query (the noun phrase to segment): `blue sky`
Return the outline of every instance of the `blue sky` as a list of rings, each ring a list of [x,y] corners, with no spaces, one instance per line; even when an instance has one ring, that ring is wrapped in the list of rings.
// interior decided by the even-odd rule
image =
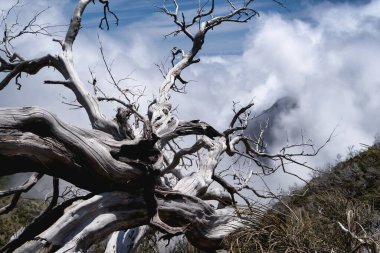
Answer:
[[[338,5],[361,6],[368,4],[371,0],[285,0],[279,1],[283,6],[271,0],[256,0],[253,5],[258,12],[263,15],[278,14],[287,19],[296,19],[315,24],[316,20],[313,20],[309,15],[312,10],[323,6],[326,8]],[[119,0],[115,0],[110,3],[111,8],[120,18],[119,27],[115,27],[113,17],[110,16],[111,31],[108,33],[118,33],[123,27],[136,25],[138,26],[146,21],[159,20],[163,23],[157,24],[156,28],[167,27],[173,28],[170,18],[165,16],[159,12],[157,6],[162,6],[162,1],[156,0],[143,0],[125,4],[125,1]],[[235,54],[241,54],[243,46],[235,38],[246,35],[253,24],[243,25],[236,25],[232,24],[233,29],[225,33],[221,32],[215,32],[208,36],[209,43],[214,45],[204,48],[201,53],[206,55]],[[99,18],[102,14],[102,8],[98,4],[88,7],[84,21],[85,28],[96,28],[99,23]],[[198,5],[198,1],[182,1],[179,11],[188,14],[194,13],[195,9]],[[182,45],[183,41],[181,40],[182,36],[174,38],[164,39],[164,32],[161,38],[156,38],[161,41],[173,41],[177,44]],[[217,8],[225,8],[226,1],[216,1]],[[71,15],[71,5],[67,10],[67,15]],[[210,1],[200,1],[208,6],[210,5]],[[167,1],[167,6],[172,7],[171,1]],[[73,5],[77,1],[71,0]],[[221,39],[225,43],[218,43]]]
[[[282,97],[289,96],[297,100],[298,108],[279,116],[272,131],[277,140],[276,147],[282,146],[286,140],[299,141],[301,132],[317,144],[322,143],[335,127],[335,137],[318,158],[308,161],[313,167],[335,162],[338,153],[346,155],[348,146],[354,145],[358,150],[362,147],[361,143],[371,145],[375,135],[380,132],[380,118],[378,114],[380,107],[380,78],[378,72],[380,62],[380,0],[364,1],[284,1],[287,8],[283,8],[268,0],[256,0],[257,8],[261,15],[248,24],[229,24],[210,32],[200,56],[202,61],[183,72],[183,77],[192,81],[188,87],[186,95],[173,95],[173,104],[178,107],[178,116],[182,119],[199,119],[207,121],[220,130],[225,129],[232,114],[232,101],[248,102],[253,99],[255,103],[255,112],[259,113]],[[84,26],[74,47],[74,58],[79,73],[84,83],[91,79],[88,68],[95,72],[99,82],[109,94],[116,94],[114,89],[107,84],[108,78],[101,61],[98,47],[97,34],[101,37],[106,55],[113,63],[113,70],[116,77],[121,78],[131,74],[132,79],[126,85],[146,87],[146,95],[142,100],[142,109],[156,95],[162,78],[154,63],[166,62],[174,45],[188,50],[189,42],[182,36],[164,39],[163,35],[173,30],[170,18],[156,12],[151,1],[135,1],[113,0],[110,7],[121,17],[120,26],[111,26],[110,31],[100,31],[97,26],[102,9],[99,3],[89,8],[84,18]],[[23,88],[18,92],[13,84],[0,92],[0,106],[41,106],[54,112],[67,122],[84,127],[89,127],[87,116],[80,110],[71,110],[61,101],[73,101],[73,95],[63,87],[43,85],[43,80],[57,78],[53,70],[44,70],[37,76],[22,79]],[[41,17],[41,22],[67,24],[75,1],[46,1],[24,1],[29,3],[27,12],[23,11],[22,22],[34,11],[50,5],[49,14]],[[59,53],[59,46],[48,38],[25,37],[15,43],[15,49],[30,58],[48,53]],[[114,106],[103,105],[104,112],[109,118],[114,116]],[[283,177],[273,178],[273,185],[283,183]],[[1,0],[0,9],[5,9],[11,2]],[[187,1],[186,14],[191,9],[190,4],[195,1]],[[306,177],[308,172],[298,172]],[[288,184],[295,181],[287,178]]]

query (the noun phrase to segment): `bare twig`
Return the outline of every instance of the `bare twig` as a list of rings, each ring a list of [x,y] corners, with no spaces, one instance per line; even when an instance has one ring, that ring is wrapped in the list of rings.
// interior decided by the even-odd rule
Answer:
[[[9,195],[13,195],[11,202],[6,206],[1,208],[0,209],[0,215],[5,214],[11,211],[16,205],[22,193],[27,192],[34,186],[43,175],[42,173],[35,173],[29,177],[27,181],[26,181],[21,185],[17,187],[9,189],[10,190],[0,192],[0,197],[9,196]]]
[[[106,29],[109,30],[109,24],[108,20],[107,13],[110,13],[115,19],[115,23],[117,27],[119,23],[119,19],[118,17],[114,12],[110,10],[109,3],[109,1],[107,0],[99,0],[103,5],[103,16],[100,21],[99,26],[100,29],[103,29],[103,20],[106,24]]]

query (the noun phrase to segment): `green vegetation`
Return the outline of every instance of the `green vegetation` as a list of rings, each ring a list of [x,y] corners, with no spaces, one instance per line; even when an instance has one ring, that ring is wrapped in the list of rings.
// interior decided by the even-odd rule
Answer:
[[[294,190],[290,196],[279,198],[278,202],[262,216],[259,227],[256,222],[248,228],[238,231],[225,240],[231,252],[330,252],[379,252],[380,238],[380,193],[380,151],[379,147],[373,147],[341,163],[325,172],[321,173],[311,180],[308,185],[300,189]]]
[[[11,236],[24,226],[30,223],[46,206],[44,202],[40,200],[20,199],[16,208],[9,213],[5,215],[0,215],[0,247],[6,244],[9,240]],[[9,177],[0,177],[0,190],[5,190],[9,182]],[[0,198],[0,208],[5,206],[9,204],[11,200],[11,196],[8,197]]]
[[[9,213],[5,215],[0,215],[0,248],[7,243],[12,235],[18,231],[19,229],[33,221],[34,217],[38,216],[47,206],[46,202],[39,200],[34,200],[22,198],[19,201],[16,208]],[[6,206],[10,202],[11,198],[9,197],[5,197],[0,199],[0,207]]]
[[[0,177],[0,190],[6,189],[5,188],[8,184],[9,180],[9,176],[2,176],[4,177]]]

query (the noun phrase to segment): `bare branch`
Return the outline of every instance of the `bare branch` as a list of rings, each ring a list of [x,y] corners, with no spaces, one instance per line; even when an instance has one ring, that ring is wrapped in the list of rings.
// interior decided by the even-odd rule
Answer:
[[[98,97],[96,98],[100,101],[113,101],[118,103],[124,106],[129,109],[140,119],[144,121],[146,120],[144,116],[143,116],[137,111],[136,110],[133,105],[129,104],[126,103],[119,99],[112,97]]]
[[[159,8],[164,13],[173,18],[173,21],[180,29],[193,43],[191,50],[187,53],[183,55],[183,59],[181,60],[169,70],[165,80],[161,86],[160,91],[160,95],[158,101],[160,103],[165,103],[170,99],[169,90],[173,87],[175,80],[179,78],[182,71],[191,64],[199,62],[199,59],[194,59],[199,51],[200,51],[204,42],[207,31],[224,22],[246,22],[259,13],[248,7],[253,1],[247,1],[239,8],[224,16],[220,16],[209,19],[211,20],[204,21],[200,24],[198,32],[193,36],[187,29],[204,17],[211,15],[214,11],[214,0],[212,1],[210,10],[206,12],[202,12],[203,8],[199,10],[197,15],[193,18],[192,22],[188,24],[186,23],[184,14],[182,12],[182,21],[179,21],[179,6],[176,0],[172,0],[175,6],[175,11],[171,12],[167,8],[164,1],[163,7]],[[173,33],[178,35],[178,31]],[[243,19],[242,16],[246,16]]]
[[[243,107],[236,113],[235,114],[229,126],[229,127],[231,130],[234,126],[236,122],[243,113],[244,113],[251,108],[254,104],[253,102],[252,102],[247,105]]]
[[[131,104],[131,100],[129,99],[127,95],[129,90],[123,90],[120,86],[120,82],[124,80],[129,79],[129,77],[121,79],[118,81],[116,81],[113,75],[110,67],[106,60],[103,47],[99,36],[98,34],[98,39],[100,47],[99,48],[102,58],[104,64],[106,68],[108,74],[112,81],[112,83],[114,86],[129,104]]]
[[[4,64],[2,63],[0,67],[0,71],[7,71],[9,72],[3,79],[0,83],[0,90],[4,89],[9,83],[12,79],[18,76],[22,72],[33,75],[39,72],[42,68],[50,66],[54,66],[58,69],[60,69],[57,58],[51,55],[46,55],[46,56],[39,58],[31,60],[28,60],[17,63],[8,63]]]
[[[72,61],[72,47],[81,26],[81,21],[82,15],[85,9],[90,2],[92,0],[79,0],[77,5],[75,9],[68,29],[64,40],[62,48],[65,53],[67,58],[71,61]]]
[[[186,155],[191,154],[196,152],[206,145],[206,143],[203,139],[199,139],[192,147],[182,149],[176,153],[175,154],[173,159],[171,163],[165,168],[161,171],[161,175],[163,175],[167,173],[170,173],[171,171],[172,170],[177,167],[177,166],[180,162],[181,158],[185,156]]]
[[[232,201],[231,195],[228,194],[224,191],[219,190],[221,189],[215,188],[208,188],[207,192],[203,194],[200,198],[204,200],[215,200],[219,202],[218,208],[223,208],[227,206],[233,206],[234,204],[233,199]]]
[[[168,134],[161,137],[161,142],[165,143],[170,140],[179,137],[177,136],[198,135],[204,135],[212,139],[216,137],[220,137],[223,135],[214,128],[205,122],[198,120],[193,120],[191,121],[180,121],[175,129],[175,130]]]
[[[114,12],[110,10],[109,3],[109,1],[107,0],[99,0],[103,5],[103,16],[100,21],[99,26],[100,29],[103,29],[103,25],[102,27],[103,21],[106,23],[106,27],[108,31],[109,29],[109,24],[108,20],[107,13],[110,13],[115,19],[115,23],[117,27],[119,23],[119,19],[118,17]]]
[[[82,197],[73,198],[67,201],[62,202],[57,206],[52,209],[49,209],[50,205],[42,214],[37,217],[18,234],[17,237],[10,241],[0,249],[1,252],[12,252],[21,246],[29,241],[37,240],[39,234],[45,230],[50,226],[54,224],[64,212],[64,210],[74,203],[76,201],[81,200],[85,200],[93,197],[93,194],[89,194]]]
[[[19,192],[23,193],[24,192],[28,192],[38,181],[43,175],[44,174],[39,173],[34,173],[30,178],[29,176],[28,180],[18,187],[12,188],[6,191],[0,191],[0,197],[8,196],[16,193]]]
[[[59,178],[53,177],[53,193],[51,197],[51,200],[48,206],[45,210],[44,213],[50,212],[50,210],[57,205],[58,201],[59,193]]]
[[[11,211],[16,205],[22,193],[27,192],[34,186],[43,175],[42,173],[34,173],[33,175],[29,177],[29,179],[19,186],[14,188],[12,188],[6,191],[1,191],[0,193],[0,197],[8,196],[13,194],[14,195],[11,201],[7,206],[0,208],[0,215],[5,214]]]

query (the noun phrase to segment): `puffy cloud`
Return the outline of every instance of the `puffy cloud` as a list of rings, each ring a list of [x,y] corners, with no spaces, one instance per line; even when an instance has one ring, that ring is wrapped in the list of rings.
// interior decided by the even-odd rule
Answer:
[[[114,76],[117,80],[130,76],[123,84],[143,89],[147,85],[147,96],[158,90],[158,85],[161,81],[159,73],[154,64],[160,59],[162,50],[159,50],[159,45],[156,38],[157,30],[150,30],[141,34],[141,25],[136,22],[131,25],[122,25],[118,27],[113,27],[113,31],[103,31],[98,29],[99,17],[91,4],[88,19],[84,19],[84,24],[74,44],[74,62],[77,71],[82,80],[87,86],[88,91],[92,92],[92,86],[87,82],[91,80],[90,69],[95,73],[98,83],[106,93],[112,96],[120,96],[110,82],[110,78],[104,66],[99,49],[98,34],[103,45],[105,55]],[[75,103],[75,98],[72,92],[60,85],[44,85],[43,80],[59,80],[63,78],[55,71],[50,68],[41,70],[36,76],[22,75],[20,82],[22,86],[21,90],[17,91],[13,81],[0,93],[0,106],[41,106],[59,115],[59,117],[67,122],[84,127],[89,127],[89,122],[84,110],[74,110],[69,106],[62,104],[62,102]],[[29,35],[24,35],[13,42],[14,50],[29,59],[42,56],[48,53],[57,54],[61,51],[59,44],[52,41],[52,37]],[[38,24],[60,25],[67,24],[74,6],[74,2],[63,1],[51,5],[48,10],[39,16],[37,20]],[[44,0],[34,4],[26,3],[26,5],[16,8],[7,23],[11,24],[15,21],[17,14],[19,25],[26,25],[34,14],[49,6],[50,1]],[[104,114],[109,118],[115,116],[114,105],[104,105]],[[54,38],[62,39],[68,26],[60,26],[56,29],[64,32],[54,34]],[[15,1],[0,3],[0,9],[6,10],[10,8]],[[28,7],[28,13],[19,16],[18,12],[23,10]],[[92,25],[94,16],[96,16],[96,25]],[[0,73],[1,78],[6,73]],[[102,9],[98,6],[98,11]]]
[[[313,139],[317,144],[321,144],[338,124],[333,140],[318,157],[309,162],[313,165],[321,165],[335,159],[337,153],[345,154],[347,146],[362,143],[371,144],[374,136],[379,131],[380,119],[377,115],[380,102],[376,95],[380,93],[380,77],[377,73],[380,65],[380,0],[374,0],[365,4],[335,3],[325,3],[317,5],[311,5],[300,14],[301,19],[273,13],[263,14],[248,25],[249,31],[244,34],[240,25],[232,24],[227,26],[226,30],[216,29],[206,40],[200,63],[193,66],[184,72],[183,77],[187,79],[196,80],[188,85],[188,95],[173,95],[174,105],[179,105],[178,114],[181,118],[206,120],[221,130],[227,126],[232,114],[232,101],[248,102],[254,98],[257,112],[267,108],[280,98],[287,96],[297,99],[299,105],[289,113],[279,115],[272,133],[278,141],[273,145],[281,146],[287,138],[299,141],[302,128],[303,135]],[[155,14],[128,25],[123,25],[110,32],[99,31],[107,56],[113,63],[112,68],[116,77],[122,78],[131,73],[134,80],[127,81],[131,85],[147,85],[147,96],[143,99],[148,100],[155,94],[162,79],[154,64],[166,60],[172,46],[177,45],[172,39],[164,40],[162,34],[172,29],[164,24],[164,18]],[[56,72],[47,69],[40,76],[22,80],[25,84],[21,92],[17,93],[12,85],[0,92],[0,106],[39,105],[55,112],[68,122],[88,127],[88,122],[82,110],[74,112],[61,104],[62,96],[73,99],[72,94],[63,87],[47,86],[42,85],[43,80],[56,78]],[[107,84],[107,76],[100,57],[95,27],[90,26],[82,30],[75,45],[75,60],[78,71],[85,82],[90,79],[88,67],[96,71],[99,83],[106,84],[104,89],[111,94],[116,94],[111,85]],[[15,46],[31,57],[46,52],[59,52],[59,47],[48,39],[43,40],[32,40],[28,39],[19,41]],[[62,1],[58,6],[52,6],[49,15],[43,16],[43,22],[66,23],[70,15],[72,3]],[[108,116],[113,116],[112,106],[105,106],[105,111]],[[234,27],[238,28],[232,37],[224,31],[232,31]],[[187,44],[181,38],[179,44],[185,48]],[[274,184],[280,183],[281,178],[273,178]],[[0,6],[3,10],[6,2],[1,2]],[[223,55],[210,55],[219,51]]]
[[[231,117],[230,101],[235,100],[247,102],[253,98],[258,112],[268,107],[282,97],[289,96],[297,99],[298,107],[283,115],[279,115],[273,130],[277,140],[276,146],[282,146],[288,138],[291,141],[301,141],[301,132],[306,137],[312,138],[316,144],[322,144],[337,125],[333,139],[319,156],[309,161],[313,166],[321,166],[328,162],[334,161],[337,153],[346,154],[348,145],[354,145],[359,148],[361,143],[372,144],[375,134],[379,132],[380,118],[376,116],[380,105],[378,97],[380,90],[380,75],[376,74],[380,66],[380,1],[376,0],[364,5],[336,4],[323,4],[311,7],[305,11],[303,19],[292,19],[276,14],[262,15],[258,21],[252,23],[244,41],[244,49],[242,55],[225,57],[211,56],[203,59],[203,65],[199,65],[191,71],[194,78],[201,81],[190,91],[197,96],[199,102],[192,105],[192,109],[187,109],[189,114],[201,113],[200,117],[208,118],[220,127],[226,126],[226,119]],[[207,111],[201,109],[207,107]]]

